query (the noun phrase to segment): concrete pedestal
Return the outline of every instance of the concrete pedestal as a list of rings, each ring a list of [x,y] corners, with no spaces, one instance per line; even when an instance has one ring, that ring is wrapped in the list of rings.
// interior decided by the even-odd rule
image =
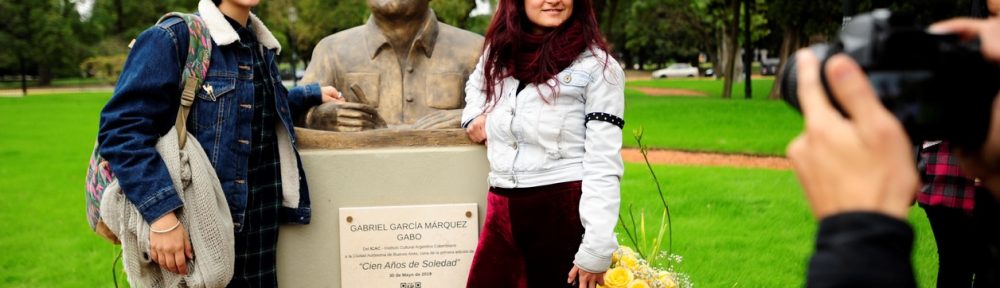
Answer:
[[[480,228],[486,212],[487,175],[489,171],[485,148],[480,145],[445,147],[397,148],[338,150],[305,150],[301,152],[303,164],[307,176],[312,204],[312,222],[308,225],[283,225],[280,229],[278,247],[278,279],[281,287],[340,287],[340,258],[338,208],[343,207],[386,206],[461,203],[478,203]]]

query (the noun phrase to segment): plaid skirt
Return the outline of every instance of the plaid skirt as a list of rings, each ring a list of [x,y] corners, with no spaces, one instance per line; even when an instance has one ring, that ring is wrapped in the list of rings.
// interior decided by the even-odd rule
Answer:
[[[266,141],[254,149],[258,157],[251,157],[248,181],[249,186],[247,200],[246,212],[243,221],[242,229],[235,236],[235,248],[236,256],[234,277],[228,287],[277,287],[276,264],[276,255],[282,187],[280,179],[280,169],[274,141]],[[275,155],[260,155],[270,153],[273,149]]]
[[[236,256],[234,276],[228,287],[277,287],[276,264],[276,251],[278,237],[279,217],[282,199],[281,193],[282,189],[276,131],[275,124],[280,122],[276,112],[277,108],[269,75],[273,72],[268,69],[252,31],[231,22],[241,35],[242,43],[252,54],[253,83],[255,89],[253,106],[254,112],[251,128],[251,141],[252,145],[248,161],[249,170],[247,175],[248,193],[242,228],[235,236],[235,246]]]

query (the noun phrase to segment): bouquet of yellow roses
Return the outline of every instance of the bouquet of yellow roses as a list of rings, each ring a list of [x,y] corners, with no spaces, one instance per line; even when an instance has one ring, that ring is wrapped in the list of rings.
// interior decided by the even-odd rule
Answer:
[[[672,247],[673,234],[669,209],[664,193],[656,175],[648,159],[648,149],[642,142],[643,129],[641,125],[633,134],[657,190],[663,209],[659,223],[654,225],[658,227],[656,235],[647,235],[646,214],[645,208],[640,213],[637,225],[631,203],[627,209],[628,222],[620,213],[619,218],[620,226],[627,238],[636,250],[622,245],[612,256],[612,263],[604,278],[605,284],[598,287],[619,288],[643,288],[647,287],[664,288],[690,288],[694,286],[686,275],[674,271],[675,266],[681,262],[681,257],[673,254]],[[654,268],[650,262],[661,263],[661,258],[666,260],[666,269]],[[668,243],[666,252],[661,251],[664,242]],[[666,242],[663,236],[667,236]]]
[[[606,273],[604,278],[605,284],[597,287],[614,288],[691,288],[694,286],[685,274],[675,272],[670,269],[665,270],[652,267],[647,261],[643,259],[631,249],[625,246],[621,246],[612,256],[612,263],[611,268]],[[671,256],[675,262],[680,262],[680,256]]]

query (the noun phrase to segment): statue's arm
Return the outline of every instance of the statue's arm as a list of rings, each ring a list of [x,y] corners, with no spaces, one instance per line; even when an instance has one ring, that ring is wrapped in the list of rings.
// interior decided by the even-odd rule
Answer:
[[[337,84],[335,75],[336,59],[332,44],[335,42],[330,36],[320,41],[314,49],[312,57],[307,67],[301,82],[308,83],[301,91],[289,91],[290,104],[295,122],[297,126],[305,126],[306,120],[306,116],[313,107],[322,103],[322,97],[320,88],[324,86],[332,86],[343,92]]]

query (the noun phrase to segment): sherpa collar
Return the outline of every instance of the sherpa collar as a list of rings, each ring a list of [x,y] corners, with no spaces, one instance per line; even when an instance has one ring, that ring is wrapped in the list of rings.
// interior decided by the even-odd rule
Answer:
[[[231,44],[241,39],[238,34],[232,27],[225,18],[225,17],[215,4],[210,0],[200,0],[198,7],[199,12],[209,31],[213,40],[216,44],[221,46]],[[259,42],[265,47],[269,49],[275,49],[278,55],[281,51],[281,45],[259,18],[251,12],[249,22],[253,27],[253,31],[255,32]]]

